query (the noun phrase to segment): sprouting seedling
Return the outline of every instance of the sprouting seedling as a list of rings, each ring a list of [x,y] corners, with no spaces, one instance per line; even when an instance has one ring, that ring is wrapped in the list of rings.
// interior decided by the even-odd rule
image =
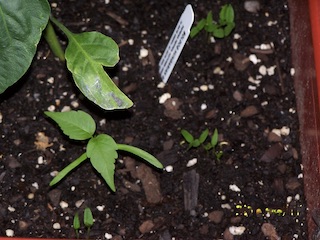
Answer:
[[[80,110],[76,111],[62,112],[45,112],[45,114],[56,122],[66,136],[67,135],[70,139],[77,140],[88,140],[85,153],[71,163],[58,173],[50,183],[50,187],[56,184],[61,180],[71,171],[81,164],[81,163],[89,158],[92,165],[102,176],[112,191],[115,191],[114,177],[115,167],[115,161],[118,156],[117,151],[123,151],[131,153],[141,158],[157,168],[163,168],[162,164],[152,155],[141,149],[129,145],[116,143],[112,137],[106,134],[94,135],[96,129],[96,125],[92,117],[88,114]]]
[[[194,138],[192,134],[186,130],[182,128],[181,133],[184,138],[189,144],[188,150],[193,147],[196,148],[200,146],[200,145],[204,143],[208,136],[209,132],[208,128],[201,133],[199,138]]]
[[[87,239],[89,239],[90,234],[90,230],[93,225],[94,221],[93,215],[91,209],[88,207],[86,207],[84,211],[83,217],[83,221],[85,228],[86,226],[87,232]],[[78,240],[79,238],[79,231],[81,227],[80,219],[79,216],[78,212],[77,212],[74,217],[73,222],[73,227],[76,233],[76,236]]]
[[[219,130],[215,129],[209,143],[204,144],[209,135],[209,130],[207,129],[203,131],[198,139],[194,138],[192,134],[183,128],[181,131],[182,136],[184,137],[185,141],[189,143],[188,150],[193,147],[197,148],[202,145],[204,149],[208,152],[212,150],[217,160],[220,161],[221,158],[223,154],[223,152],[221,149],[221,145],[228,144],[225,142],[219,143],[219,136],[218,131]]]
[[[213,21],[212,11],[209,11],[206,18],[201,19],[196,26],[193,27],[190,32],[190,37],[192,38],[196,36],[200,31],[204,29],[207,33],[212,34],[212,36],[219,38],[223,38],[229,36],[232,31],[235,27],[234,16],[234,12],[233,8],[231,4],[225,4],[221,9],[219,13],[219,21],[217,22]]]
[[[78,240],[79,238],[79,230],[81,226],[78,212],[77,212],[74,217],[73,220],[73,227],[76,233],[76,236]]]
[[[84,213],[84,224],[87,229],[87,239],[89,239],[90,231],[90,230],[93,225],[93,216],[90,208],[86,207],[88,208],[85,208]]]

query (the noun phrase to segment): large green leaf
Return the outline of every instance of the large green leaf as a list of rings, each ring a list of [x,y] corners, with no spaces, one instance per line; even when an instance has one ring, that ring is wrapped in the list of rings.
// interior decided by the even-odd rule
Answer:
[[[92,137],[96,129],[96,125],[92,117],[88,114],[80,110],[76,111],[60,112],[45,112],[46,115],[54,120],[59,126],[65,135],[67,135],[70,139],[79,140],[84,140],[88,139]]]
[[[117,152],[118,148],[116,143],[111,136],[105,134],[101,134],[89,140],[87,147],[87,155],[90,159],[92,165],[102,176],[111,189],[111,190],[115,191],[114,177],[115,167],[115,160],[118,156]]]
[[[50,13],[50,7],[47,0],[0,0],[0,81],[0,93],[3,93],[8,87],[12,85],[22,77],[30,66],[36,51],[37,45],[41,37],[42,31],[46,27]]]
[[[102,108],[108,110],[129,108],[133,105],[132,101],[122,92],[119,89],[104,70],[103,66],[112,67],[119,61],[119,48],[115,41],[108,37],[98,32],[88,32],[77,34],[71,32],[54,18],[50,18],[66,35],[69,41],[65,54],[68,69],[72,72],[73,77],[77,86],[86,97]]]

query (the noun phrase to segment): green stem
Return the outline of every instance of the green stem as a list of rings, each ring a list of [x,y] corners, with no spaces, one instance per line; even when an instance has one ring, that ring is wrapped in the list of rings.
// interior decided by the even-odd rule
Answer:
[[[58,174],[50,183],[49,185],[52,186],[56,184],[62,179],[71,171],[75,168],[85,160],[87,159],[87,154],[85,153],[83,153],[79,158],[75,160],[67,166],[61,171]]]
[[[73,38],[72,35],[72,34],[65,26],[52,16],[50,16],[50,20],[69,38],[67,39]]]
[[[138,156],[151,164],[156,167],[162,169],[163,167],[163,166],[154,156],[143,150],[139,148],[124,144],[119,144],[117,143],[118,150],[129,152],[137,156]]]
[[[65,61],[64,51],[63,50],[52,25],[50,21],[49,21],[44,31],[44,36],[51,49],[55,56],[59,58],[61,61]]]

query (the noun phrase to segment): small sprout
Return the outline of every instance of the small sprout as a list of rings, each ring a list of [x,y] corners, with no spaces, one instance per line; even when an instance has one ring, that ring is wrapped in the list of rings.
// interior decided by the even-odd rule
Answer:
[[[184,129],[182,129],[181,132],[182,136],[184,137],[185,141],[189,143],[189,146],[187,150],[188,150],[193,147],[196,148],[202,145],[204,149],[208,152],[212,149],[215,156],[219,163],[224,151],[221,150],[221,146],[225,144],[226,144],[226,142],[222,142],[218,144],[219,140],[218,137],[219,137],[217,128],[215,129],[211,138],[210,142],[206,143],[205,142],[209,135],[209,130],[207,129],[205,130],[201,133],[199,138],[197,139],[194,138],[191,133]]]
[[[89,240],[90,230],[93,225],[93,217],[92,212],[90,208],[86,207],[84,211],[84,224],[87,229],[87,237]]]
[[[229,36],[234,28],[235,28],[234,16],[234,12],[233,8],[231,4],[225,4],[221,9],[219,15],[219,21],[217,22],[213,21],[212,11],[209,11],[206,18],[201,19],[196,26],[193,27],[190,32],[190,37],[193,38],[202,30],[204,29],[208,34],[210,34],[215,37],[219,38],[223,38]]]
[[[92,212],[90,208],[86,207],[84,211],[84,224],[87,228],[91,228],[93,224],[93,217]]]
[[[76,233],[77,240],[78,238],[79,240],[79,233],[80,225],[80,221],[78,212],[77,212],[74,217],[73,222],[73,227]]]

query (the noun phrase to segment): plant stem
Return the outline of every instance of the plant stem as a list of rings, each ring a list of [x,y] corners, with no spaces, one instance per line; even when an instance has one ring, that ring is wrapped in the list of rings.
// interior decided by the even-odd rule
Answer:
[[[84,152],[81,156],[72,162],[61,171],[58,174],[49,184],[51,186],[55,185],[57,183],[63,178],[71,171],[75,168],[85,160],[87,159],[87,154],[85,153]]]
[[[65,57],[64,52],[59,41],[52,25],[50,21],[49,21],[44,31],[44,37],[46,40],[55,56],[59,58],[60,59],[58,60],[65,61]]]

